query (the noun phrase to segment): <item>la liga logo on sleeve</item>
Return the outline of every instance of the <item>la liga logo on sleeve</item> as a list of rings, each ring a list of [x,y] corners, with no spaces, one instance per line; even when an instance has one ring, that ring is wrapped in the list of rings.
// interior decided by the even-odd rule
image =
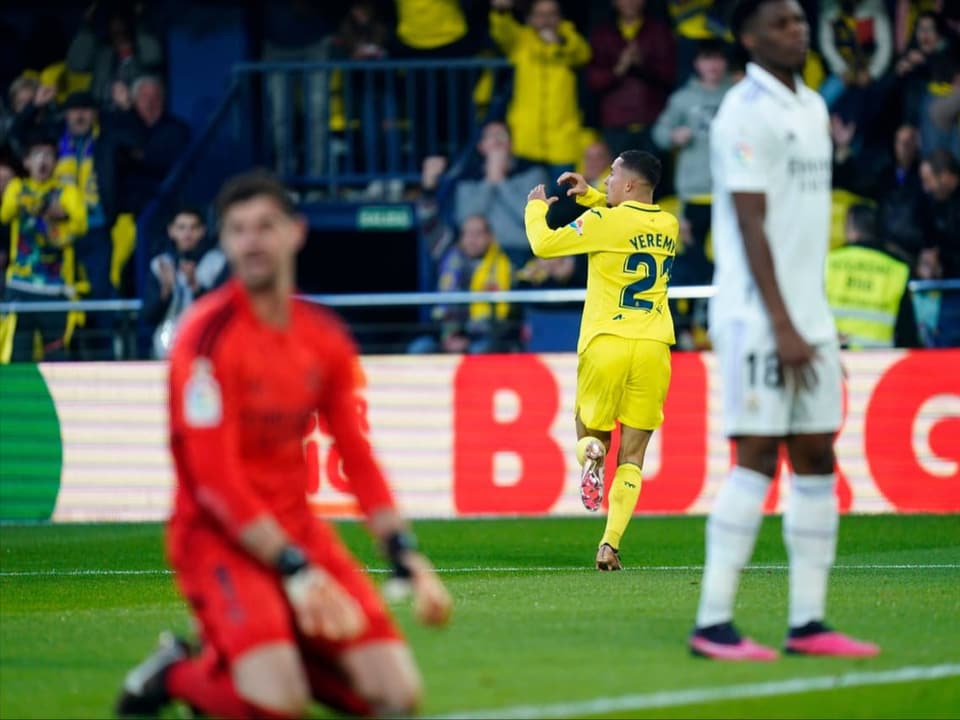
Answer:
[[[578,235],[583,235],[583,221],[580,217],[574,221],[569,223],[568,226],[574,230]]]
[[[222,400],[220,387],[213,374],[212,366],[208,358],[197,358],[192,365],[191,374],[184,387],[184,416],[188,425],[199,428],[216,426],[222,419]]]
[[[736,142],[734,146],[734,158],[742,165],[746,166],[752,164],[754,157],[754,152],[752,146],[742,140]]]

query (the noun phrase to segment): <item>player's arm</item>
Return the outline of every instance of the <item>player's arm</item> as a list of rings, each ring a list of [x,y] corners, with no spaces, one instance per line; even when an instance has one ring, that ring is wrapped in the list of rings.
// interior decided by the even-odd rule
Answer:
[[[392,494],[362,428],[358,406],[358,359],[350,341],[345,337],[326,343],[326,353],[331,359],[331,374],[324,388],[325,396],[320,406],[343,462],[344,474],[367,520],[367,526],[384,554],[392,564],[395,577],[412,585],[415,598],[415,611],[422,622],[437,625],[446,623],[453,605],[449,594],[437,577],[430,562],[418,551],[416,540],[408,524],[398,511]]]
[[[739,227],[743,240],[747,261],[756,287],[766,308],[776,339],[781,362],[786,370],[795,369],[801,370],[799,378],[805,385],[816,381],[809,364],[815,354],[815,350],[799,333],[794,326],[788,312],[776,278],[773,259],[764,225],[766,214],[766,195],[761,192],[734,192],[732,196]]]
[[[576,203],[587,208],[603,208],[607,207],[607,195],[604,193],[589,185],[588,184],[583,193],[575,197]]]
[[[170,401],[173,441],[180,482],[188,484],[196,502],[212,516],[230,537],[251,556],[280,575],[302,632],[309,635],[319,634],[334,640],[352,638],[364,629],[364,618],[358,606],[332,578],[309,563],[303,550],[293,544],[279,523],[252,487],[242,464],[239,441],[239,415],[236,382],[228,362],[196,355],[188,350],[185,343],[180,343],[173,354],[170,367]]]
[[[755,286],[767,311],[776,339],[780,360],[785,371],[796,371],[800,381],[805,383],[815,381],[810,364],[816,350],[805,341],[793,325],[777,281],[770,242],[765,229],[767,209],[766,189],[770,184],[769,170],[778,162],[779,144],[767,126],[745,118],[738,120],[724,116],[722,112],[714,122],[711,137],[711,144],[715,150],[712,160],[712,170],[715,177],[723,177],[726,188],[730,191],[749,269]]]
[[[603,212],[610,213],[609,209],[600,210],[593,208],[589,209],[573,222],[555,229],[549,227],[546,219],[548,208],[557,198],[546,198],[543,186],[539,185],[530,192],[524,215],[526,234],[532,250],[535,255],[542,258],[551,258],[591,252],[601,249],[605,236],[599,229],[604,217]]]
[[[368,528],[392,566],[395,582],[401,583],[401,587],[409,585],[413,592],[415,613],[421,622],[432,625],[443,625],[448,621],[452,612],[452,598],[434,570],[433,566],[424,554],[419,551],[416,539],[407,522],[395,508],[383,508],[368,516]]]

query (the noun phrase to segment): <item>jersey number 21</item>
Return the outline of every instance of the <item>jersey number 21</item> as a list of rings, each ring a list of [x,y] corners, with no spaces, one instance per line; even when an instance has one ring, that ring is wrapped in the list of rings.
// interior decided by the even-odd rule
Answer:
[[[659,274],[656,259],[651,253],[632,253],[627,257],[624,264],[624,273],[636,274],[642,266],[646,271],[644,277],[625,286],[621,292],[620,306],[624,308],[648,310],[654,308],[654,303],[639,296],[651,289],[655,285],[659,275],[666,275],[668,283],[674,258],[670,255],[664,259]]]

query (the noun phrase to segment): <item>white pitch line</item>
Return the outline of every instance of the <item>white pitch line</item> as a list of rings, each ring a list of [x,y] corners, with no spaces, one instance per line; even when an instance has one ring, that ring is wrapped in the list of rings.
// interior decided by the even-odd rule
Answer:
[[[664,691],[537,705],[520,705],[450,713],[434,716],[434,720],[467,720],[493,718],[520,720],[531,718],[553,718],[576,717],[682,706],[714,702],[805,693],[855,687],[940,679],[960,675],[960,663],[949,663],[932,666],[910,666],[889,670],[794,678],[778,681]]]
[[[44,570],[0,571],[0,577],[135,576],[170,575],[172,570],[166,569],[52,569]],[[487,567],[437,568],[437,572],[443,574],[465,574],[488,573],[492,574],[585,572],[594,573],[594,568],[587,566],[574,567],[566,566],[510,567],[497,566]],[[939,564],[850,564],[833,566],[833,570],[917,570],[940,569],[960,569],[960,563],[943,563]],[[628,572],[652,571],[657,572],[684,571],[703,571],[703,565],[662,565],[660,566],[642,566],[627,568]],[[751,571],[786,571],[789,566],[785,564],[748,565],[744,570]],[[392,571],[385,568],[366,568],[367,572],[374,574],[384,574]]]

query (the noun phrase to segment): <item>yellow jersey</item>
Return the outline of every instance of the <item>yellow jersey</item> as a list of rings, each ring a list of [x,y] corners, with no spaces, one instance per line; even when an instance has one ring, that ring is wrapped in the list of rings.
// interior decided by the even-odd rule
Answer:
[[[627,338],[656,340],[672,346],[675,341],[673,323],[667,299],[667,292],[671,269],[678,246],[679,226],[677,218],[654,205],[630,201],[608,208],[606,195],[592,188],[576,201],[589,209],[569,225],[551,231],[546,222],[548,204],[540,200],[528,201],[525,211],[526,234],[535,255],[546,258],[588,253],[589,261],[586,294],[578,344],[578,353],[583,351],[596,335],[609,334]]]
[[[465,36],[468,29],[466,20],[458,0],[398,0],[397,5],[398,20],[397,35],[406,46],[421,50],[427,50],[451,44]]]

